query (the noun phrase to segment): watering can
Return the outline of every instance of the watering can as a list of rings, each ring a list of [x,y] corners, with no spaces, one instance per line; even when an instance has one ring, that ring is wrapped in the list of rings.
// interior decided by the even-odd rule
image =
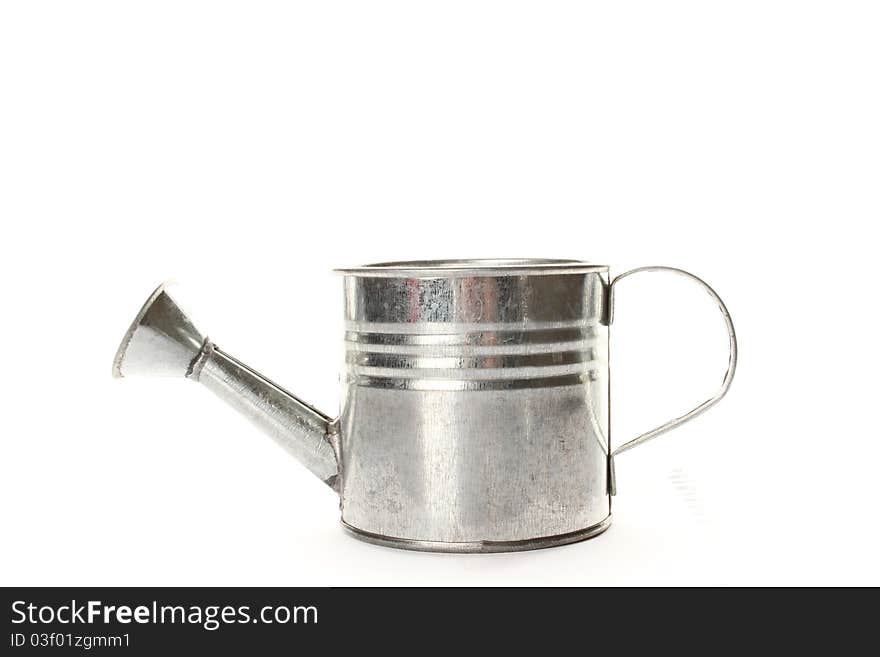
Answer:
[[[149,297],[121,342],[112,367],[115,376],[153,375],[183,377],[202,384],[277,441],[340,498],[341,525],[356,538],[386,546],[440,552],[501,552],[551,547],[590,538],[609,528],[615,484],[615,460],[621,453],[703,414],[727,393],[736,370],[737,344],[732,320],[722,300],[704,281],[685,271],[668,267],[641,267],[610,278],[608,267],[575,260],[533,259],[390,262],[343,270],[345,363],[339,413],[324,414],[231,355],[201,333],[162,285]],[[687,277],[703,287],[722,313],[729,339],[729,364],[717,392],[690,411],[613,449],[609,429],[609,343],[615,292],[620,281],[636,273],[664,271]]]

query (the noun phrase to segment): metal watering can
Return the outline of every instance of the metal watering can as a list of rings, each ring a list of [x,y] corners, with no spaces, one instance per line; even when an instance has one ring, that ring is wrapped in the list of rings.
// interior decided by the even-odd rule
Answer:
[[[704,281],[685,271],[667,267],[641,267],[610,279],[607,267],[574,260],[522,259],[391,262],[338,271],[343,275],[346,362],[339,415],[335,419],[310,406],[221,349],[201,334],[161,286],[150,296],[121,342],[112,367],[115,377],[138,375],[181,376],[200,382],[263,429],[339,495],[343,528],[362,540],[391,547],[444,552],[496,552],[534,549],[571,543],[597,535],[610,526],[615,456],[701,414],[725,396],[734,376],[738,351],[733,324],[723,301]],[[611,450],[609,424],[609,336],[616,286],[624,277],[647,271],[669,271],[694,279],[707,291],[722,312],[729,336],[729,364],[718,392],[694,409]]]

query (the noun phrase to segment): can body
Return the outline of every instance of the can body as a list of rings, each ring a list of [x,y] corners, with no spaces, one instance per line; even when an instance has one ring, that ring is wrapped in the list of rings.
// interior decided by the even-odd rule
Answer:
[[[362,538],[399,547],[457,551],[490,551],[544,546],[579,540],[606,528],[611,517],[608,490],[609,392],[606,270],[553,273],[459,271],[426,275],[345,275],[345,362],[339,430],[340,488],[343,524]]]

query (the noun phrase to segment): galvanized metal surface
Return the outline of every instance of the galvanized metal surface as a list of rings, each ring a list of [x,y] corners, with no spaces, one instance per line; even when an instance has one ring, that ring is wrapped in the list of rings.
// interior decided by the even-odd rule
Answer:
[[[577,261],[525,259],[385,263],[344,270],[346,361],[339,418],[332,420],[223,351],[199,333],[161,286],[151,297],[124,338],[114,361],[114,375],[151,374],[184,376],[199,381],[252,420],[340,494],[343,527],[368,542],[409,549],[460,552],[487,552],[533,549],[579,541],[602,532],[610,525],[610,495],[615,491],[609,441],[609,332],[615,283],[634,272],[668,268],[645,268],[625,273],[609,283],[606,267]],[[736,341],[729,315],[714,291],[694,276],[675,269],[703,284],[722,309],[730,336],[731,360],[720,392],[697,408],[619,447],[617,454],[693,418],[718,401],[728,390],[736,364]]]
[[[426,277],[351,275],[344,277],[347,363],[341,417],[342,520],[351,527],[371,535],[436,544],[460,544],[517,542],[578,532],[603,522],[610,514],[607,492],[607,328],[603,323],[605,272],[573,273],[518,268],[514,274],[504,276],[492,262],[490,272],[457,269],[444,277],[430,264]]]

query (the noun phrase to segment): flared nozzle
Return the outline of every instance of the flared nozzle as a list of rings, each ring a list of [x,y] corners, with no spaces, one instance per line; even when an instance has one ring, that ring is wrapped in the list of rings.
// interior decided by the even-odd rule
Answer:
[[[151,295],[143,306],[123,338],[113,362],[113,377],[138,375],[176,377],[188,376],[205,343],[205,339],[168,293],[166,289],[168,283],[163,283]]]
[[[274,439],[313,473],[332,488],[338,488],[338,471],[336,451],[336,425],[331,418],[307,404],[243,363],[223,351],[202,335],[166,291],[166,283],[156,289],[144,305],[125,335],[114,358],[113,375],[118,378],[138,375],[184,377],[200,383],[242,414]]]

